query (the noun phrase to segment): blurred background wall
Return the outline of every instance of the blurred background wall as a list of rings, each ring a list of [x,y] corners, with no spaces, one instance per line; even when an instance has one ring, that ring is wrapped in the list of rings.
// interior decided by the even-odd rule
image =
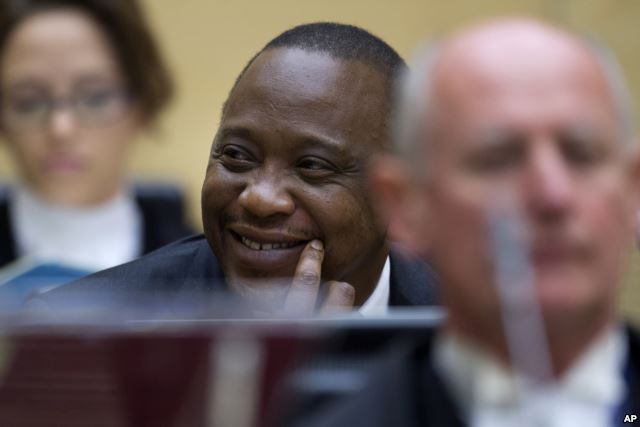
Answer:
[[[250,57],[275,35],[297,24],[316,21],[337,21],[361,26],[382,37],[407,59],[425,37],[435,36],[463,23],[500,14],[530,14],[562,24],[579,31],[596,34],[610,45],[618,54],[630,84],[636,104],[640,102],[640,3],[636,0],[326,0],[320,1],[292,0],[142,0],[150,21],[176,80],[177,97],[153,134],[145,135],[137,145],[132,165],[135,176],[173,180],[182,185],[189,196],[191,221],[200,228],[199,194],[212,138],[218,126],[220,108],[234,80]],[[635,257],[629,269],[622,302],[625,309],[640,321],[640,263]],[[0,182],[11,177],[13,173],[4,150],[0,150]]]

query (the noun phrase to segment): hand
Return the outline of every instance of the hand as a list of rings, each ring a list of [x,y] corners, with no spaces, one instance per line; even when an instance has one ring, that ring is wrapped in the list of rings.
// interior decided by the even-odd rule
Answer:
[[[324,250],[322,242],[318,240],[313,240],[307,244],[302,252],[294,274],[293,279],[285,300],[284,309],[286,313],[297,315],[312,315],[316,310],[317,299],[322,287],[326,296],[317,309],[320,313],[332,313],[350,311],[353,307],[355,296],[355,290],[349,283],[334,281],[325,282],[321,286],[321,268],[324,255]]]

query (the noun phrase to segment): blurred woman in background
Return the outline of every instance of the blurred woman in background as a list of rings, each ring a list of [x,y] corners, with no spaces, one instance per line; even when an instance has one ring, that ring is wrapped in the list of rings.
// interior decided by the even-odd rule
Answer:
[[[140,132],[150,127],[171,96],[171,81],[138,5],[132,0],[3,0],[0,4],[0,133],[16,164],[19,179],[0,200],[0,267],[23,255],[93,271],[123,263],[190,233],[184,222],[181,194],[173,187],[159,186],[134,188],[126,182],[126,166],[132,144]]]

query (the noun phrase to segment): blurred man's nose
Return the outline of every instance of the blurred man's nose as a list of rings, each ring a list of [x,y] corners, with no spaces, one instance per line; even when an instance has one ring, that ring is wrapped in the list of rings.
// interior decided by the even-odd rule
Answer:
[[[552,141],[536,141],[531,151],[528,168],[526,187],[526,199],[530,209],[536,214],[545,217],[554,217],[565,214],[570,207],[575,196],[572,173],[570,166],[565,160],[559,147]]]
[[[288,191],[278,177],[270,177],[258,176],[253,181],[248,184],[239,196],[239,202],[242,207],[255,216],[263,218],[279,214],[286,215],[292,215],[295,210],[295,203]]]

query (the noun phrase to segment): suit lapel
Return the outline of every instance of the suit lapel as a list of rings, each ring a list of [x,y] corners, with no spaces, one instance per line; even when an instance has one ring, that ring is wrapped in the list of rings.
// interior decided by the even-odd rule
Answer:
[[[0,200],[0,267],[13,261],[16,259],[16,254],[15,241],[11,225],[8,201],[6,197],[1,197]]]
[[[618,414],[617,418],[623,420],[625,414],[635,414],[640,416],[640,334],[630,327],[626,328],[628,340],[628,357],[624,374],[627,387],[627,396],[621,408],[621,413]]]
[[[429,265],[422,261],[414,259],[410,259],[396,252],[392,251],[390,254],[390,283],[389,306],[422,306],[439,305],[439,301],[437,289],[437,277],[435,273]]]
[[[414,353],[415,361],[414,363],[419,364],[417,370],[415,367],[413,371],[421,373],[416,376],[418,382],[413,392],[418,402],[420,425],[425,426],[465,427],[466,425],[462,420],[461,413],[432,363],[432,355],[434,339],[436,333],[435,330],[430,330],[425,335],[425,339],[416,349]]]

